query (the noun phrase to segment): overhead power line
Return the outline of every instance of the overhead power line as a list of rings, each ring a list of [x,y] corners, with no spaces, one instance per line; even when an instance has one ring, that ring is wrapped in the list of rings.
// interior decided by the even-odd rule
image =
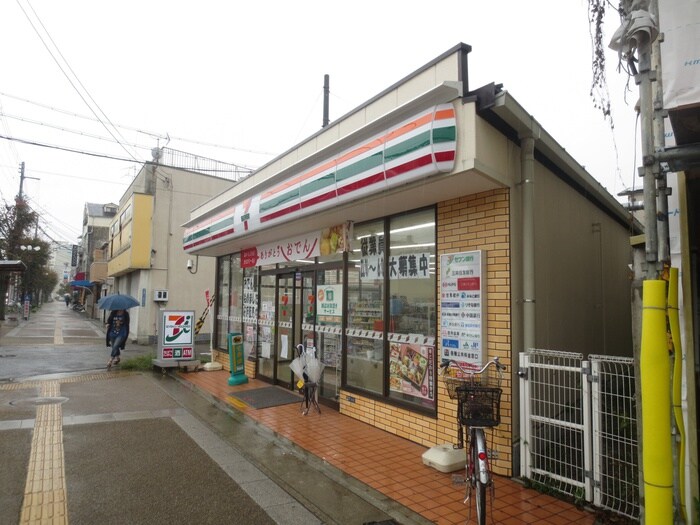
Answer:
[[[26,123],[33,124],[48,128],[54,129],[68,133],[75,134],[84,137],[114,143],[114,139],[78,130],[75,130],[47,123],[35,120],[8,114],[0,111],[0,117],[18,120]],[[151,146],[146,146],[130,143],[125,143],[133,148],[137,148],[151,150]]]
[[[51,49],[19,1],[17,3],[37,35],[59,68],[76,92],[106,130],[134,161],[141,162],[126,147],[123,143],[124,141],[116,128],[82,83],[51,37],[48,31],[32,6],[28,4],[34,15],[44,31],[46,35],[77,83],[81,86],[82,92],[76,85],[72,78],[68,75],[60,62],[56,57]],[[96,112],[93,105],[110,125],[112,129],[106,125],[102,118]],[[86,100],[85,95],[92,101],[92,105]],[[115,134],[115,132],[120,135],[121,141]]]
[[[106,159],[115,160],[133,163],[133,162],[142,163],[144,161],[139,161],[132,158],[128,158],[118,157],[110,155],[92,152],[54,145],[33,141],[0,135],[0,139],[3,139],[16,142],[23,144],[41,147],[74,153]]]
[[[0,96],[17,100],[23,102],[66,115],[80,119],[87,120],[94,122],[99,122],[99,120],[91,116],[81,114],[48,105],[21,97],[6,93],[0,91]],[[137,128],[130,127],[118,124],[115,126],[129,131],[133,131],[164,140],[169,137],[161,134],[147,131]]]
[[[164,134],[122,124],[115,124],[117,128],[142,134],[162,140],[174,140],[221,149],[268,156],[273,156],[277,154],[272,152],[226,145],[210,142],[197,140],[168,134]],[[99,123],[99,120],[87,115],[83,115],[59,108],[48,105],[21,97],[6,93],[0,91],[0,97],[10,98],[46,109],[73,117]]]
[[[41,147],[100,158],[125,162],[143,164],[153,164],[153,161],[135,161],[131,159],[104,154],[92,152],[54,145],[7,136],[0,134],[0,139],[14,141],[23,144]],[[231,172],[230,168],[224,169],[215,169],[197,168],[190,170],[202,173],[208,173]],[[241,171],[251,173],[253,168],[227,163],[220,163],[236,167]],[[181,166],[165,164],[158,162],[158,166],[176,169],[184,169]]]
[[[66,178],[78,180],[93,181],[93,182],[97,180],[95,177],[91,177],[75,175],[44,170],[32,169],[26,170],[33,174],[41,174],[50,175],[62,178]],[[107,179],[99,179],[100,184],[106,184],[123,185],[123,182]],[[10,168],[15,166],[1,165],[0,164],[0,168]]]

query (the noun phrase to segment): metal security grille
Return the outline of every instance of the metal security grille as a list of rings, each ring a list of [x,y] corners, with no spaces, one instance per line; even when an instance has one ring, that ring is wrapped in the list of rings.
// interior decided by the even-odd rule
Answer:
[[[521,404],[521,474],[540,488],[561,493],[581,502],[587,502],[632,518],[640,517],[634,363],[630,358],[592,355],[584,362],[582,354],[535,349],[521,354],[519,367]]]
[[[204,157],[181,151],[164,147],[154,151],[154,160],[157,164],[205,174],[233,181],[238,182],[250,174],[253,170],[249,168]]]
[[[594,475],[595,482],[594,493],[594,505],[612,510],[629,517],[638,518],[640,513],[637,425],[636,389],[634,367],[634,360],[630,358],[590,355],[592,377],[593,437]]]
[[[584,390],[589,385],[583,379],[582,369],[583,355],[545,350],[533,350],[521,355],[520,371],[521,379],[521,406],[524,410],[522,422],[524,435],[521,470],[526,477],[549,491],[554,490],[580,500],[592,501],[592,486],[587,482],[586,475],[590,470],[592,456],[589,441],[585,438],[585,428],[591,429],[589,402],[590,398]]]

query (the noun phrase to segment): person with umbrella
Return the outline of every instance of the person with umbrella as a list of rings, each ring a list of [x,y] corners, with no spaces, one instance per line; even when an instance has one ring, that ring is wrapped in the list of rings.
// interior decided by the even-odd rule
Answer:
[[[107,346],[111,346],[111,355],[107,366],[108,368],[119,363],[121,351],[125,348],[125,344],[129,333],[129,326],[130,320],[128,311],[124,309],[120,309],[111,311],[107,323],[107,332],[106,336],[107,342]]]
[[[139,305],[138,301],[131,296],[120,294],[113,294],[102,298],[98,302],[98,308],[111,311],[107,321],[106,346],[111,347],[111,355],[107,366],[108,368],[119,363],[121,351],[125,348],[125,344],[128,337],[129,331],[130,318],[127,309]]]

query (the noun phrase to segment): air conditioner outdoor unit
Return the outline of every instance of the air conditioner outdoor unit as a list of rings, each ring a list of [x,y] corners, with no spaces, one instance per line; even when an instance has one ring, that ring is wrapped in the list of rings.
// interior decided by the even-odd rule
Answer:
[[[168,290],[155,290],[154,293],[154,301],[160,302],[162,301],[163,302],[168,301]]]

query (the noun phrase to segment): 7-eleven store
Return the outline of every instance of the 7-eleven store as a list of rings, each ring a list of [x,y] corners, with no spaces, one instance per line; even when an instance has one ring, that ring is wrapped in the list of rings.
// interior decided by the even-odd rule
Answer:
[[[217,257],[215,357],[228,368],[227,333],[243,334],[247,375],[291,389],[297,383],[289,366],[299,345],[314,347],[325,368],[319,387],[321,401],[349,416],[430,447],[456,440],[455,402],[450,400],[436,372],[442,357],[448,357],[474,366],[497,355],[508,367],[501,404],[501,424],[494,432],[495,470],[512,475],[518,432],[517,354],[526,348],[539,347],[591,353],[632,353],[628,276],[629,249],[628,214],[508,93],[491,84],[469,93],[466,70],[469,46],[460,44],[294,147],[230,189],[193,211],[184,231],[184,250],[191,255]]]

